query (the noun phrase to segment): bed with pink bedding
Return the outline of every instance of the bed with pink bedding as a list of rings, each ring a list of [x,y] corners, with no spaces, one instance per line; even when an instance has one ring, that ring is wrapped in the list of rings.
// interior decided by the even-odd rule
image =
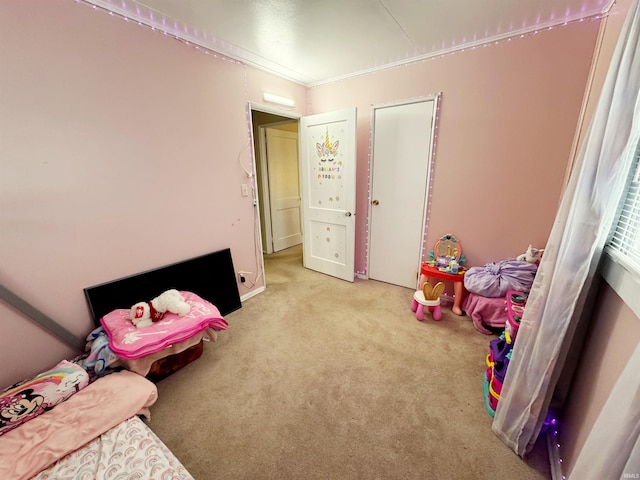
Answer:
[[[189,479],[193,478],[169,450],[138,415],[150,418],[149,408],[157,399],[157,387],[142,376],[123,370],[100,378],[80,389],[74,387],[71,395],[63,401],[39,413],[35,408],[31,416],[11,417],[15,424],[0,434],[0,478],[16,480],[31,479],[105,479],[109,478],[136,479]],[[3,394],[5,411],[16,412],[18,407],[24,407],[25,391],[31,401],[39,394],[31,383],[7,389]],[[45,399],[31,403],[42,405]]]
[[[474,293],[468,293],[463,301],[462,310],[472,319],[474,326],[478,332],[489,335],[495,333],[489,328],[500,329],[504,329],[507,319],[506,301],[504,297],[492,298],[485,297]]]
[[[242,307],[229,248],[84,289],[91,315],[97,327],[87,338],[87,353],[71,361],[63,360],[48,370],[0,391],[0,480],[53,479],[173,479],[188,480],[193,478],[140,417],[150,418],[149,407],[157,400],[157,387],[145,377],[153,364],[158,365],[167,357],[190,358],[188,350],[205,340],[215,340],[218,331],[226,330],[228,325],[222,316]],[[190,305],[190,312],[182,317],[168,313],[162,320],[138,330],[128,318],[130,305],[156,297],[161,292],[173,288],[179,290]]]
[[[215,341],[218,331],[225,330],[228,325],[222,317],[242,307],[230,248],[225,249],[89,287],[84,289],[90,312],[98,331],[102,329],[108,339],[108,345],[104,338],[87,338],[87,342],[93,342],[91,346],[98,372],[104,363],[113,368],[123,367],[141,375],[147,375],[155,381],[169,374],[162,365],[172,357],[176,364],[185,364],[191,361],[194,349],[202,352],[202,341]],[[189,314],[179,318],[174,314],[167,313],[160,322],[141,328],[135,327],[128,317],[130,307],[138,302],[151,300],[170,288],[181,292],[191,307]]]
[[[148,373],[152,364],[157,360],[181,352],[203,340],[216,342],[217,332],[228,329],[228,324],[223,318],[216,306],[192,292],[181,290],[181,294],[190,307],[189,313],[183,316],[167,312],[161,320],[143,328],[137,328],[131,321],[129,317],[129,309],[115,309],[100,319],[101,323],[108,336],[110,349],[120,358],[112,366],[122,366],[143,376]]]

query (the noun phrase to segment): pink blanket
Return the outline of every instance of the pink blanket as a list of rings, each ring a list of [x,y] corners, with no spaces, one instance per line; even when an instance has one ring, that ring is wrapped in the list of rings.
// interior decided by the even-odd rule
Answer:
[[[222,317],[218,309],[214,305],[191,292],[182,291],[181,293],[185,300],[191,307],[190,313],[182,317],[169,312],[165,314],[162,320],[143,328],[137,328],[129,318],[129,309],[120,309],[112,311],[101,319],[101,323],[109,338],[109,345],[112,351],[124,359],[135,359],[158,352],[172,345],[186,340],[210,328],[218,331],[228,329],[228,324]]]
[[[465,312],[467,316],[471,317],[475,328],[481,333],[486,334],[494,334],[484,326],[503,328],[507,320],[506,301],[504,297],[494,298],[489,298],[473,293],[469,293],[465,298],[463,302],[462,308]]]
[[[59,405],[0,437],[0,478],[18,480],[30,478],[59,459],[97,437],[121,422],[137,414],[149,415],[148,407],[157,400],[157,388],[153,383],[138,375],[127,371],[121,371],[100,378]]]

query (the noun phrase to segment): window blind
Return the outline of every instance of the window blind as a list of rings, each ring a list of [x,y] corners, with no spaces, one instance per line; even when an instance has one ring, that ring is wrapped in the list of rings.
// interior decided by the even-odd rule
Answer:
[[[617,219],[608,246],[608,253],[621,263],[636,276],[640,279],[640,141],[636,147],[628,181],[618,211]]]

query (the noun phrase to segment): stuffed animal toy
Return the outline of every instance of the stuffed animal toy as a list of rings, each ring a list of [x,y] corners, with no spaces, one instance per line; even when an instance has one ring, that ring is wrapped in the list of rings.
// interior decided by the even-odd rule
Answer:
[[[525,261],[531,263],[539,264],[543,254],[544,249],[539,249],[533,248],[531,244],[530,244],[526,252],[516,257],[516,260],[521,261]]]
[[[130,310],[130,318],[133,324],[138,328],[142,328],[150,325],[154,322],[160,321],[167,311],[183,316],[190,312],[191,308],[179,291],[171,288],[149,302],[139,302],[132,306]]]

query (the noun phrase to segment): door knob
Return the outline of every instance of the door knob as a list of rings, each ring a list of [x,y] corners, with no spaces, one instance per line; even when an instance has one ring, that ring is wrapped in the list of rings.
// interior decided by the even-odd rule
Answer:
[[[345,216],[348,217],[352,216],[352,213],[351,212],[347,212],[346,211]]]
[[[379,202],[376,198],[376,200],[374,200],[373,199],[372,204],[377,206],[378,204],[379,206]]]

